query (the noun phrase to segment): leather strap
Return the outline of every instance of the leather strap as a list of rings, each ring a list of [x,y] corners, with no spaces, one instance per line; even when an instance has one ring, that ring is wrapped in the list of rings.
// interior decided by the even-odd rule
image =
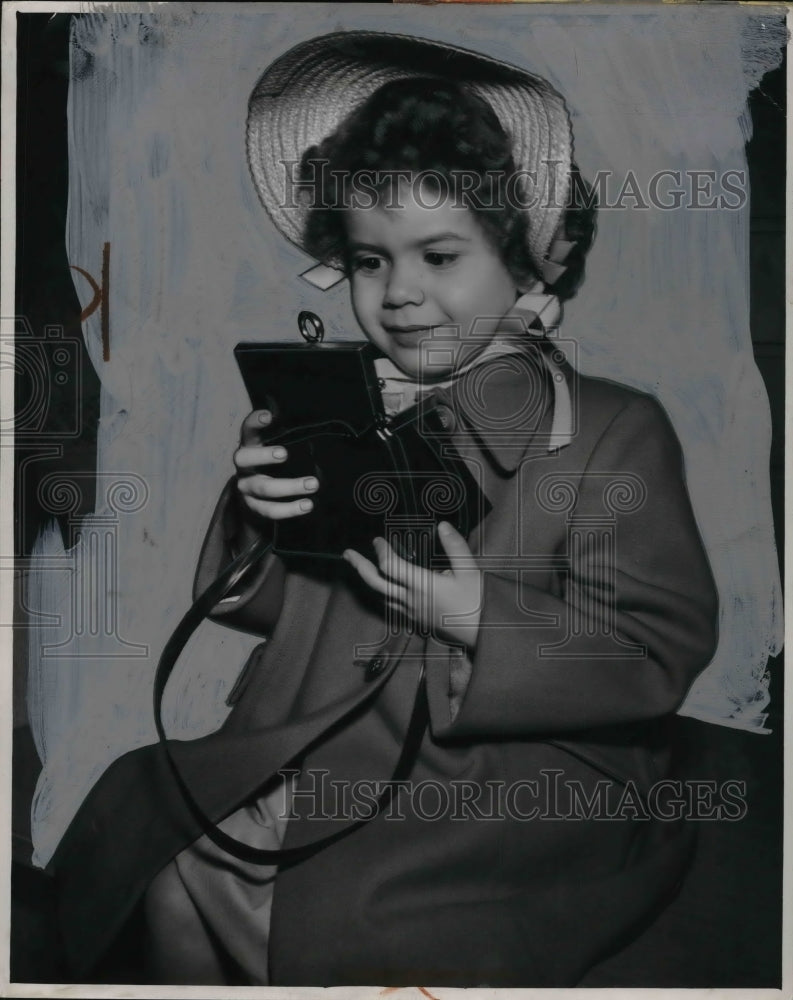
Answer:
[[[364,819],[352,821],[330,835],[298,847],[275,850],[257,848],[231,837],[218,828],[201,809],[183,779],[171,754],[161,716],[163,694],[168,680],[185,646],[196,629],[212,610],[272,548],[272,542],[262,537],[233,560],[198,598],[180,621],[164,648],[157,666],[154,683],[154,710],[156,731],[179,790],[185,802],[206,836],[217,846],[234,857],[246,862],[265,865],[295,864],[302,861],[366,825],[388,806],[399,788],[398,783],[409,775],[417,757],[429,721],[424,662],[421,667],[415,698],[403,746],[392,776],[377,800],[372,814]]]

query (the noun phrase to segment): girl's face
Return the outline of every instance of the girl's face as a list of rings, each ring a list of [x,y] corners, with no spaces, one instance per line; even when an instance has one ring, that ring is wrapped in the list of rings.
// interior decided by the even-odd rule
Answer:
[[[415,192],[410,182],[401,182],[398,199],[390,199],[399,207],[352,208],[347,211],[346,220],[353,310],[366,336],[407,375],[427,380],[443,378],[476,356],[491,341],[501,318],[511,309],[518,295],[515,282],[471,210],[453,205],[450,198],[440,203],[436,188],[424,184]]]

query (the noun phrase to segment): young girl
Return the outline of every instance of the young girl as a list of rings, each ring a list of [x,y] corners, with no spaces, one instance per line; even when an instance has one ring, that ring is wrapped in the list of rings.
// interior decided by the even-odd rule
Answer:
[[[592,212],[565,204],[578,186],[565,103],[546,82],[515,68],[438,43],[376,33],[345,33],[303,43],[268,69],[253,94],[249,123],[249,158],[260,196],[280,231],[350,280],[353,310],[364,335],[382,354],[378,367],[387,413],[406,413],[419,400],[441,411],[450,447],[467,463],[490,507],[466,539],[442,520],[436,529],[451,569],[417,568],[383,539],[334,563],[272,555],[213,611],[216,620],[263,635],[232,694],[233,710],[219,733],[171,747],[181,773],[203,810],[238,840],[273,850],[312,844],[367,816],[382,784],[390,781],[411,725],[417,688],[425,682],[429,721],[409,775],[384,809],[345,837],[280,868],[239,861],[202,836],[157,746],[134,752],[114,764],[93,790],[56,855],[74,958],[85,965],[96,958],[144,893],[150,982],[304,985],[389,984],[564,986],[579,984],[592,964],[622,945],[671,896],[685,869],[691,837],[657,790],[670,765],[665,723],[715,648],[716,595],[686,492],[680,448],[664,412],[652,398],[610,382],[578,376],[549,332],[580,279],[592,232]],[[279,520],[306,516],[323,486],[310,469],[299,477],[278,475],[288,451],[265,442],[278,417],[258,410],[244,421],[234,477],[223,493],[201,555],[195,590],[201,593],[239,552]]]

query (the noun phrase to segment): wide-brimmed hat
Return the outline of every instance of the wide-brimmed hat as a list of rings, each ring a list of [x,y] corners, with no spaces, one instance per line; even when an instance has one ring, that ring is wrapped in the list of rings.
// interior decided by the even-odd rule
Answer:
[[[343,120],[383,84],[400,78],[431,77],[464,83],[489,103],[512,142],[514,158],[518,171],[528,171],[533,191],[529,210],[528,251],[540,272],[561,219],[569,181],[572,150],[571,127],[565,101],[545,80],[513,66],[462,48],[417,37],[382,32],[348,31],[317,36],[290,49],[264,71],[250,98],[247,131],[248,161],[260,199],[279,231],[300,249],[308,208],[296,199],[294,187],[298,164],[304,152],[333,133]]]

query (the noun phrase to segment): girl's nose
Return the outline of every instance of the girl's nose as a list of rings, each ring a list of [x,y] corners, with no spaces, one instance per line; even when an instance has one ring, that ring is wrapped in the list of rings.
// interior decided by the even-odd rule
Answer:
[[[393,309],[408,305],[418,305],[424,302],[424,294],[421,284],[420,275],[409,265],[393,262],[384,291],[384,307]]]

